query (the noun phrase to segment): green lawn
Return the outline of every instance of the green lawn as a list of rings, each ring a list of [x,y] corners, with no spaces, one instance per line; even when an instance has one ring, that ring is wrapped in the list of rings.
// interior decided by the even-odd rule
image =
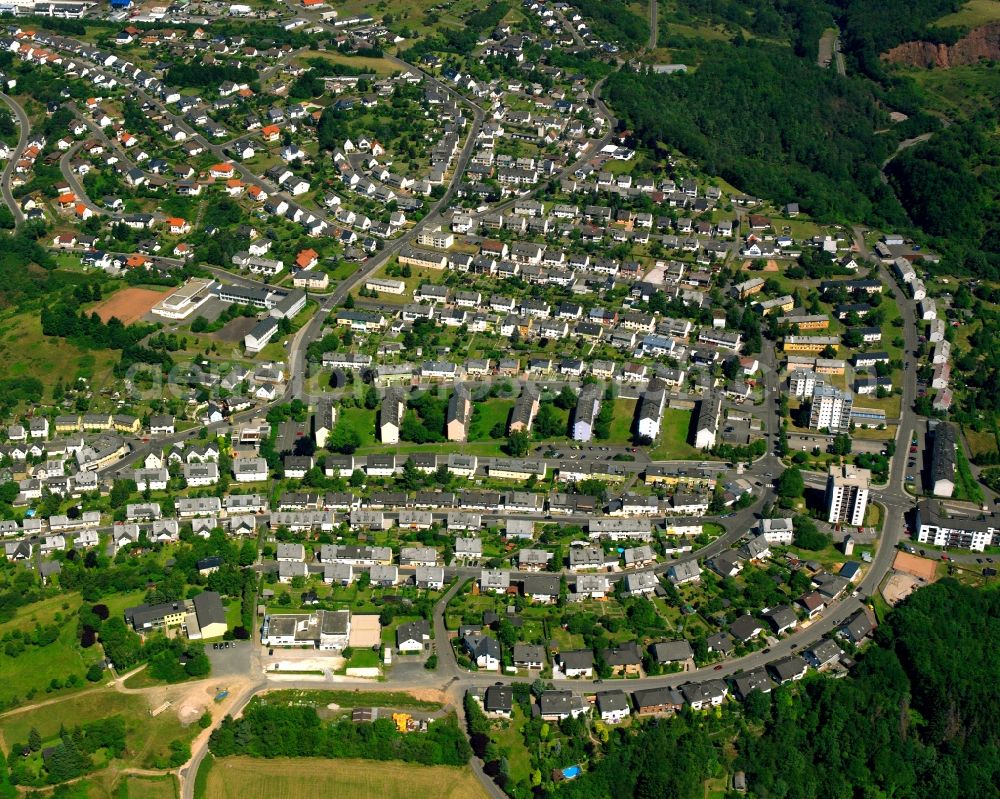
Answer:
[[[505,432],[508,418],[515,401],[494,398],[481,402],[476,402],[474,406],[474,412],[469,431],[469,442],[492,440],[489,432],[498,424],[503,426]]]
[[[637,400],[620,398],[615,401],[614,412],[611,425],[610,435],[607,441],[614,444],[625,444],[631,442],[632,431],[636,410]]]
[[[360,438],[362,447],[370,445],[376,442],[376,411],[363,408],[340,408],[338,424],[342,422],[356,432]]]
[[[380,661],[378,653],[370,649],[367,648],[363,649],[354,649],[351,656],[346,665],[347,668],[374,668],[380,666]]]
[[[688,443],[688,436],[693,412],[689,410],[668,408],[664,410],[660,435],[650,452],[650,456],[655,460],[667,460],[700,459],[706,455]]]
[[[331,280],[335,280],[339,281],[347,279],[356,272],[358,268],[358,264],[347,261],[343,261],[337,265],[335,269],[327,270]]]

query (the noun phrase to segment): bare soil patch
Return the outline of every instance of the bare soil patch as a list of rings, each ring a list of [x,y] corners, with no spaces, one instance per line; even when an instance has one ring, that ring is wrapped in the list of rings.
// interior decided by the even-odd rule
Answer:
[[[117,292],[96,306],[93,310],[104,323],[116,316],[122,323],[128,325],[140,319],[147,313],[166,295],[166,291],[130,287]]]

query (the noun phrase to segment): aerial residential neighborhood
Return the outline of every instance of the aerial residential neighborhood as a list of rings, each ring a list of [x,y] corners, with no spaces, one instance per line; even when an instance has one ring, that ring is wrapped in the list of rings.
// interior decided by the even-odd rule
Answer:
[[[0,2],[0,238],[0,672],[0,793],[74,797],[424,795],[452,786],[457,797],[740,796],[835,795],[988,796],[996,681],[997,563],[1000,550],[1000,265],[994,238],[997,140],[990,67],[1000,15],[976,1],[914,7],[909,34],[846,0],[791,10],[771,0],[707,9],[696,3],[486,2],[375,4],[298,0],[176,3]]]

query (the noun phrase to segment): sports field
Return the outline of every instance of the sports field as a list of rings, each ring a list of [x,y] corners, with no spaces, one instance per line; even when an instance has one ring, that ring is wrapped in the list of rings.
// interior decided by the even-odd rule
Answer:
[[[204,795],[213,799],[298,799],[309,796],[350,797],[354,799],[408,799],[431,796],[441,799],[487,799],[488,795],[469,769],[438,766],[424,766],[392,762],[300,758],[284,759],[263,759],[232,757],[215,761],[208,775]]]
[[[93,308],[104,323],[115,316],[126,325],[135,322],[151,310],[165,295],[166,291],[131,287],[117,292]]]

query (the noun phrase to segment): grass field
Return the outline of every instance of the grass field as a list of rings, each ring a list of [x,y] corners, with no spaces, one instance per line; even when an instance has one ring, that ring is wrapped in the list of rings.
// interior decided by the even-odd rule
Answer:
[[[315,796],[350,797],[354,799],[407,799],[411,797],[434,796],[443,799],[485,799],[488,795],[468,768],[432,767],[390,762],[376,762],[359,760],[287,759],[260,760],[249,758],[228,758],[215,761],[208,775],[205,795],[214,799],[296,799]]]
[[[78,644],[76,633],[76,613],[81,603],[78,593],[55,597],[21,608],[12,620],[0,625],[0,637],[13,630],[31,631],[36,624],[47,625],[58,623],[62,625],[58,639],[46,647],[29,647],[16,657],[9,657],[0,648],[0,673],[5,677],[0,683],[0,703],[6,703],[15,698],[23,700],[33,688],[36,693],[36,701],[46,698],[45,690],[53,678],[63,681],[72,673],[82,679],[75,691],[90,686],[83,678],[89,666],[100,658],[100,650],[97,646],[84,650]],[[57,614],[61,614],[61,621],[56,620]]]
[[[120,790],[119,796],[129,799],[176,799],[178,792],[175,778],[171,775],[160,777],[133,775],[128,775],[124,782],[125,788]]]
[[[37,728],[44,740],[57,735],[61,725],[74,725],[122,714],[126,722],[128,753],[120,765],[127,767],[150,767],[154,757],[166,754],[171,742],[178,739],[190,741],[198,731],[197,724],[184,728],[174,712],[165,712],[151,718],[147,700],[140,695],[122,694],[106,688],[78,696],[71,696],[64,701],[23,712],[0,717],[0,724],[7,744],[26,741],[31,727]]]
[[[945,70],[905,69],[903,73],[917,82],[928,100],[929,108],[947,115],[969,116],[983,107],[983,103],[1000,93],[1000,71],[995,66],[975,65],[973,66],[955,66]],[[1000,9],[1000,0],[994,3]]]
[[[490,431],[498,424],[506,426],[514,401],[493,398],[482,402],[476,402],[474,414],[469,430],[469,441],[491,441]]]
[[[7,377],[37,377],[46,389],[46,398],[50,397],[49,391],[59,381],[69,382],[80,376],[99,386],[109,386],[111,382],[112,365],[118,360],[118,354],[109,350],[84,351],[64,339],[47,337],[42,334],[40,320],[35,312],[13,315],[6,315],[0,319],[0,375]]]
[[[972,27],[982,25],[1000,19],[1000,0],[969,0],[958,11],[940,18],[932,24],[936,27]]]
[[[341,408],[339,420],[352,429],[356,431],[361,440],[361,447],[370,445],[376,442],[376,411],[363,408]]]
[[[969,428],[962,428],[971,452],[974,456],[996,451],[998,448],[998,442],[993,432],[988,430],[980,431],[976,431]]]
[[[328,51],[321,52],[317,51],[309,51],[300,55],[296,60],[303,66],[307,66],[309,60],[316,58],[370,72],[381,77],[385,77],[401,71],[399,67],[385,59],[345,55],[341,53]]]
[[[660,435],[650,453],[651,459],[661,460],[702,459],[705,454],[688,444],[688,435],[692,418],[692,411],[688,410],[668,408],[664,410]]]
[[[637,400],[620,398],[615,401],[615,406],[608,441],[619,445],[631,442],[632,431],[636,410]]]

